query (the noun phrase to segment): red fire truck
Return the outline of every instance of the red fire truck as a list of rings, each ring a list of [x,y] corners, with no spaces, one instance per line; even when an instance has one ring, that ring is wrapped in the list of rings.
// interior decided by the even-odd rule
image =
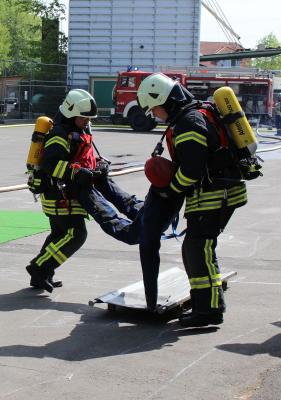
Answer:
[[[212,95],[216,89],[222,86],[230,86],[234,90],[243,109],[250,121],[257,120],[261,123],[265,123],[272,117],[273,97],[273,88],[272,77],[268,74],[263,74],[255,69],[240,69],[216,68],[208,69],[203,67],[199,68],[194,67],[183,70],[179,70],[168,68],[160,72],[164,72],[167,76],[174,77],[192,93],[197,100],[208,101],[212,101]],[[134,70],[134,71],[120,72],[113,90],[113,100],[115,107],[111,112],[113,123],[129,123],[134,130],[139,131],[149,131],[156,127],[157,121],[150,116],[145,116],[137,103],[136,94],[141,81],[153,72]]]

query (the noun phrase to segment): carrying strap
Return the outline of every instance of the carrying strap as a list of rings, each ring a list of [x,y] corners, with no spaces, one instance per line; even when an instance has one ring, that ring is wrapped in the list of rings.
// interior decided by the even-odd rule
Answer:
[[[199,108],[198,111],[205,116],[208,121],[215,127],[219,135],[221,147],[226,148],[227,148],[229,144],[226,132],[222,124],[223,121],[219,119],[220,118],[216,116],[215,111],[215,110],[213,110],[210,106],[206,108]]]
[[[219,133],[222,147],[227,147],[228,145],[227,136],[221,122],[223,122],[216,113],[216,111],[212,103],[199,101],[197,101],[190,104],[188,104],[182,107],[176,115],[170,122],[168,126],[164,132],[160,140],[156,145],[151,155],[153,157],[157,156],[162,154],[164,150],[163,142],[165,137],[171,135],[172,126],[174,126],[178,120],[182,115],[188,111],[196,109],[206,116],[205,117],[210,121],[209,122],[215,126]],[[235,120],[240,117],[242,116],[236,116]]]
[[[231,124],[235,122],[240,118],[244,117],[245,115],[245,114],[242,110],[237,112],[228,114],[221,118],[222,123],[227,124]]]
[[[186,228],[179,233],[177,233],[176,229],[178,225],[179,219],[179,212],[174,218],[171,224],[172,230],[173,231],[169,234],[162,234],[161,239],[161,240],[165,240],[169,239],[176,238],[176,239],[183,236],[186,232]]]
[[[102,156],[97,147],[95,143],[94,142],[93,140],[92,142],[93,146],[98,156],[98,159],[101,159],[107,162],[109,166],[111,163],[111,161],[106,158],[103,156]]]
[[[156,145],[152,153],[151,154],[152,157],[155,157],[162,154],[164,150],[164,148],[163,143],[164,139],[168,133],[169,132],[171,132],[172,127],[176,122],[182,115],[185,112],[189,110],[198,108],[197,102],[193,104],[189,104],[181,108],[179,112],[176,115],[170,122],[168,126],[164,132],[160,140]]]

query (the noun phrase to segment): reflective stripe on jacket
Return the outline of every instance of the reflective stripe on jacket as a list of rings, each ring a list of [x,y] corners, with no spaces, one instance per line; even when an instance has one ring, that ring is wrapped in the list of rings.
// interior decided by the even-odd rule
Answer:
[[[82,215],[87,216],[87,212],[83,209],[78,201],[74,199],[64,200],[66,199],[60,199],[60,200],[48,198],[48,194],[41,193],[40,197],[42,208],[44,213],[48,215],[58,215],[62,216],[71,215]]]
[[[47,136],[44,148],[44,154],[42,164],[42,169],[52,181],[52,185],[43,192],[40,197],[43,210],[46,215],[80,215],[87,216],[87,212],[83,209],[77,200],[75,195],[77,188],[75,184],[73,169],[71,165],[74,161],[82,167],[94,169],[96,165],[96,160],[92,143],[92,135],[83,131],[77,133],[77,128],[69,125],[57,124],[50,132]],[[58,183],[62,182],[65,186],[64,188]]]
[[[247,203],[247,195],[246,188],[245,184],[241,184],[228,189],[217,190],[211,191],[205,191],[201,188],[202,189],[195,189],[194,193],[192,197],[187,197],[186,200],[185,213],[197,212],[213,210],[220,209],[224,200],[226,200],[226,207],[233,207],[237,208]]]
[[[173,127],[173,143],[175,151],[175,157],[178,168],[170,184],[170,189],[176,193],[186,192],[186,204],[185,213],[215,210],[221,208],[224,204],[228,207],[239,207],[243,205],[247,202],[247,195],[245,183],[239,181],[240,172],[238,167],[232,159],[227,167],[231,172],[229,178],[234,178],[232,184],[227,184],[221,183],[219,187],[209,175],[210,169],[210,160],[222,146],[220,137],[214,126],[199,110],[193,109],[182,115]],[[222,176],[227,179],[227,174]]]

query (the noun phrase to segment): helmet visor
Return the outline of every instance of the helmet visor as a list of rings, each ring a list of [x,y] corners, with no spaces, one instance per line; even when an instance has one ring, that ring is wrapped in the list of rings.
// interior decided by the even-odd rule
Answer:
[[[96,118],[97,116],[97,108],[95,103],[92,98],[91,100],[90,98],[90,105],[91,107],[89,111],[82,111],[81,109],[80,113],[81,117],[83,117]]]
[[[142,110],[145,114],[145,115],[149,115],[150,114],[152,109],[157,105],[157,101],[154,100],[157,99],[158,95],[159,94],[153,93],[139,93],[137,99],[138,104]]]

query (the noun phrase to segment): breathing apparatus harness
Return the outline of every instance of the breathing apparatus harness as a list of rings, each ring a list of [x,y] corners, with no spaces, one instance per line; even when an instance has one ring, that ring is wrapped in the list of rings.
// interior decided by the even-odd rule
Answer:
[[[53,121],[46,117],[39,117],[36,122],[35,129],[32,135],[30,147],[27,162],[28,188],[33,194],[35,202],[38,200],[38,195],[55,186],[54,180],[46,175],[41,166],[43,157],[44,147],[50,131],[53,126]],[[79,161],[87,163],[87,147],[93,145],[93,146],[98,157],[91,163],[92,165],[91,172],[93,176],[93,180],[96,178],[107,175],[111,162],[101,155],[97,147],[90,137],[88,138],[89,134],[85,133],[84,135],[77,132],[70,132],[67,137],[68,142],[78,145],[71,164],[74,173],[78,171],[81,166]],[[62,194],[62,199],[61,204],[68,204],[67,184],[61,179],[57,179],[56,186]]]
[[[226,149],[231,152],[233,159],[233,163],[236,164],[241,174],[241,179],[222,178],[226,183],[227,179],[231,183],[237,183],[242,182],[245,180],[251,180],[263,175],[260,170],[262,167],[259,161],[263,161],[258,156],[249,154],[246,149],[238,149],[235,144],[231,136],[231,132],[229,130],[228,125],[234,122],[245,114],[242,112],[230,113],[224,117],[220,116],[219,112],[213,103],[197,101],[190,104],[183,106],[173,119],[170,122],[160,140],[156,145],[151,155],[152,157],[161,156],[164,150],[163,142],[165,137],[170,135],[172,128],[182,115],[189,111],[196,109],[203,114],[210,124],[214,126],[219,136],[220,142],[220,149]],[[169,144],[170,140],[168,140],[168,146],[171,154],[171,143]],[[215,178],[219,180],[221,178]]]
[[[161,156],[164,150],[163,142],[166,136],[169,152],[173,160],[174,154],[174,150],[172,142],[172,128],[182,115],[190,111],[195,109],[202,113],[207,120],[215,129],[219,137],[220,146],[218,151],[230,153],[227,155],[232,159],[233,165],[236,165],[240,173],[240,177],[235,178],[229,177],[213,177],[209,175],[208,166],[207,167],[207,179],[209,179],[209,183],[214,183],[217,185],[221,185],[225,190],[225,195],[222,204],[221,231],[224,227],[224,212],[226,208],[227,200],[227,192],[225,187],[241,183],[245,181],[254,179],[262,175],[259,160],[262,161],[258,156],[249,154],[247,150],[237,148],[232,138],[228,125],[235,122],[240,118],[245,116],[242,110],[222,117],[214,104],[209,102],[194,101],[193,103],[182,106],[178,113],[176,115],[170,122],[160,140],[156,145],[151,155],[153,158]],[[179,233],[175,232],[180,218],[178,214],[172,222],[172,233],[168,235],[163,235],[161,239],[177,238],[184,235],[186,231],[186,229]]]

